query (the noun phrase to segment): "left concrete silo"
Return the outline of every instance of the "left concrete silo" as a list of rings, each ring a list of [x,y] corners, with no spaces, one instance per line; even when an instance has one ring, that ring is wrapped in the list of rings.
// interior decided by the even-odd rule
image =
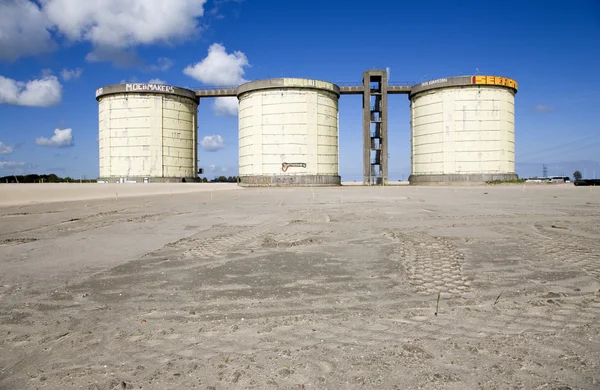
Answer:
[[[197,118],[198,100],[194,91],[168,85],[131,83],[106,86],[98,89],[95,94],[99,107],[99,180],[111,182],[177,182],[197,180]]]

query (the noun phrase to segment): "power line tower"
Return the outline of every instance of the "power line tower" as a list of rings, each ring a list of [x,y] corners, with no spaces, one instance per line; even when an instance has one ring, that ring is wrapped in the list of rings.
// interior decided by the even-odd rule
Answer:
[[[548,173],[547,166],[546,164],[543,164],[543,175],[542,177],[546,178]]]

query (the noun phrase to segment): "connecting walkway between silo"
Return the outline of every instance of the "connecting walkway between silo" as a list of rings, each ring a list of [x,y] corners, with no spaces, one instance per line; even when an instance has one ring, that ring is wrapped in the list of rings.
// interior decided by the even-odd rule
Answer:
[[[237,97],[237,89],[234,87],[231,88],[221,89],[214,88],[216,89],[203,89],[195,90],[196,96],[199,98],[203,98],[226,97]]]
[[[388,120],[387,109],[387,94],[401,94],[410,95],[413,87],[411,83],[389,83],[387,79],[387,72],[383,70],[370,70],[363,73],[363,83],[341,83],[339,90],[340,95],[361,95],[363,99],[363,142],[364,184],[368,185],[379,184],[386,184],[388,180],[388,147],[387,124]],[[194,91],[197,98],[237,97],[239,89],[235,86],[218,87],[198,89]]]
[[[196,96],[200,98],[233,97],[237,97],[237,89],[233,87],[229,88],[199,89],[195,90]],[[360,95],[364,94],[364,86],[362,85],[344,85],[340,86],[340,95]],[[387,94],[410,94],[412,87],[403,83],[401,84],[396,84],[390,83],[387,88]]]
[[[360,95],[364,94],[364,87],[361,83],[361,85],[346,85],[340,86],[340,94],[345,95]],[[402,83],[396,85],[392,84],[388,84],[387,91],[388,94],[410,94],[412,86]]]

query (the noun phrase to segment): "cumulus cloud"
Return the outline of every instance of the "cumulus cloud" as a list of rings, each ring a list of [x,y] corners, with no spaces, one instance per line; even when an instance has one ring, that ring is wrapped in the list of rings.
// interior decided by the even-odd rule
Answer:
[[[171,59],[163,57],[162,57],[158,59],[156,64],[148,66],[151,71],[166,71],[172,67],[173,63]]]
[[[210,136],[205,136],[200,142],[201,147],[205,150],[210,152],[214,152],[221,149],[225,148],[225,146],[224,139],[219,135],[214,135]]]
[[[66,37],[73,41],[84,40],[89,41],[99,46],[126,47],[138,44],[152,44],[158,42],[166,42],[172,39],[185,38],[198,32],[198,23],[197,18],[204,14],[203,6],[207,0],[172,0],[167,2],[163,0],[130,0],[125,2],[121,0],[105,0],[101,2],[74,0],[45,0],[44,10],[49,18]]]
[[[83,69],[79,68],[74,69],[70,70],[65,68],[61,70],[61,76],[64,81],[66,81],[75,80],[79,78],[83,72]]]
[[[126,1],[118,0],[88,1],[72,0],[0,0],[0,59],[14,60],[20,57],[51,51],[56,47],[51,32],[71,42],[90,42],[96,49],[87,57],[89,61],[120,60],[122,65],[136,53],[127,50],[139,45],[149,45],[159,43],[170,44],[197,36],[201,30],[199,20],[204,14],[204,6],[207,0],[130,0]],[[169,65],[164,62],[158,66],[168,69]],[[129,54],[124,58],[116,54]]]
[[[23,162],[9,161],[0,161],[0,170],[12,169],[15,168],[23,167],[27,164]]]
[[[183,72],[187,75],[203,83],[218,86],[237,86],[247,81],[243,77],[245,72],[244,67],[249,66],[248,60],[245,54],[240,51],[228,54],[224,46],[218,43],[214,43],[209,47],[207,56],[201,61],[186,67]]]
[[[153,78],[148,81],[148,84],[166,84],[166,82],[162,80],[157,78]]]
[[[238,174],[235,171],[238,169],[233,169],[230,167],[219,165],[213,164],[211,164],[207,166],[205,173],[209,178],[211,176],[216,178],[216,177],[224,175]]]
[[[534,109],[537,112],[550,112],[556,110],[556,107],[547,105],[539,104],[535,106]]]
[[[244,68],[250,66],[246,55],[240,51],[236,51],[233,53],[227,53],[226,48],[222,45],[218,43],[214,43],[209,47],[207,57],[200,61],[192,65],[187,66],[184,70],[185,74],[205,84],[224,87],[235,87],[248,81],[243,76],[245,72]],[[230,115],[234,116],[238,114],[238,100],[234,97],[226,97],[222,98],[217,98],[214,103],[213,109],[217,115]]]
[[[127,79],[123,79],[119,82],[122,84],[127,83],[135,83],[139,82],[138,78],[134,76],[131,77]]]
[[[2,0],[0,3],[0,60],[4,60],[13,61],[21,57],[26,56],[49,52],[55,49],[56,45],[52,38],[48,29],[51,25],[51,23],[45,14],[36,3],[28,0]]]
[[[239,102],[237,97],[222,97],[220,98],[216,98],[214,104],[213,108],[216,114],[222,116],[234,116],[238,115]]]
[[[89,62],[110,62],[117,67],[124,68],[132,67],[142,65],[142,61],[138,56],[134,48],[118,48],[103,46],[95,48],[92,52],[88,53],[85,58]]]
[[[69,147],[74,146],[74,138],[72,133],[72,129],[68,128],[63,130],[59,129],[54,129],[54,135],[50,138],[42,137],[36,138],[36,143],[38,146],[53,147]]]
[[[243,0],[212,0],[213,7],[209,10],[207,10],[207,14],[214,18],[219,20],[225,17],[221,11],[224,6],[229,3],[239,4],[245,1]],[[239,9],[234,9],[233,12],[234,16],[239,17],[239,13],[240,13]]]
[[[2,103],[25,106],[31,106],[46,107],[56,105],[61,102],[62,90],[62,86],[56,76],[47,75],[41,79],[37,79],[26,82],[21,82],[0,76],[0,104]]]
[[[0,155],[5,155],[14,153],[13,152],[13,147],[6,145],[2,142],[0,142]]]
[[[188,38],[199,33],[199,25],[198,18],[203,16],[205,0],[129,0],[125,2],[121,0],[88,1],[74,0],[44,0],[43,11],[61,34],[71,41],[88,41],[101,51],[96,50],[94,55],[89,59],[99,61],[107,48],[129,48],[139,45],[146,45],[158,43],[170,43]]]

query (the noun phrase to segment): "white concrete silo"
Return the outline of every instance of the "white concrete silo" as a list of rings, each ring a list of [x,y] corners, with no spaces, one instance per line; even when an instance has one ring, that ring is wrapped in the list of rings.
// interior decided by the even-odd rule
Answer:
[[[512,79],[494,76],[468,76],[434,80],[422,83],[413,87],[410,94],[411,110],[411,175],[409,179],[411,184],[430,184],[481,183],[486,181],[516,179],[515,168],[515,109],[514,100],[518,84]]]
[[[111,182],[159,182],[194,181],[197,177],[197,115],[198,101],[194,91],[171,86],[155,84],[118,84],[101,88],[96,91],[96,98],[99,104],[99,179]]]
[[[331,83],[316,80],[293,78],[281,78],[251,82],[241,85],[237,91],[239,102],[239,164],[240,186],[267,186],[294,185],[298,186],[340,185],[339,166],[339,144],[338,101],[340,94],[339,87]]]

